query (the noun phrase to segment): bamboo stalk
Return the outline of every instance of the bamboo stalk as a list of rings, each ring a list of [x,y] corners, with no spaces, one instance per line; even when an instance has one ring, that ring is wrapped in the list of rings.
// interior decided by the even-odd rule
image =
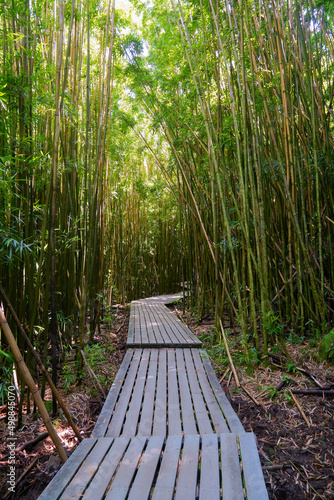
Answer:
[[[24,330],[3,288],[0,282],[0,292],[18,327],[20,333],[24,339],[34,359],[41,369],[49,384],[51,389],[60,405],[69,424],[72,428],[79,441],[83,439],[80,432],[75,424],[72,419],[63,401],[49,374],[35,350]]]
[[[17,363],[38,408],[40,414],[52,440],[63,463],[65,463],[67,459],[67,454],[57,433],[53,426],[50,418],[40,394],[28,369],[24,361],[21,353],[18,347],[14,337],[8,324],[4,313],[2,307],[0,307],[0,325],[3,331]]]
[[[302,408],[301,407],[301,406],[297,399],[294,395],[290,389],[289,388],[289,392],[292,398],[300,412],[302,416],[308,427],[311,427],[311,425]]]
[[[219,319],[221,331],[222,333],[225,346],[228,357],[231,367],[236,384],[239,389],[240,387],[240,383],[234,364],[229,350],[227,341],[225,333],[221,319]]]

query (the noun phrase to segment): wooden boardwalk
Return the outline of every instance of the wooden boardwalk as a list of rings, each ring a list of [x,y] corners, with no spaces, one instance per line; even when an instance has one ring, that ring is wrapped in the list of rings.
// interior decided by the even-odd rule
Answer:
[[[197,349],[171,349],[160,348],[158,349],[132,349],[127,352],[121,368],[116,377],[93,432],[93,437],[144,436],[159,435],[204,434],[230,432],[240,433],[244,431],[239,419],[232,408],[218,382],[205,352]]]
[[[128,347],[132,346],[141,347],[179,347],[200,346],[201,342],[189,329],[184,323],[180,320],[166,307],[162,301],[150,301],[144,300],[133,302],[131,308],[127,343]]]
[[[268,500],[254,434],[245,432],[240,421],[228,401],[215,375],[205,351],[198,349],[200,343],[181,321],[176,319],[164,304],[180,296],[174,295],[157,297],[134,302],[132,306],[127,346],[141,346],[129,348],[109,393],[91,437],[82,441],[75,451],[41,495],[39,500],[51,500],[81,498],[89,500],[142,500],[146,499],[161,500]],[[139,335],[143,340],[140,345]]]

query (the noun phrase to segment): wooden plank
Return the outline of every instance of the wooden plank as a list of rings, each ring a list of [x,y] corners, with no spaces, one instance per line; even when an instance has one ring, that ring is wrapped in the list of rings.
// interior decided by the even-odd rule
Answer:
[[[146,441],[146,437],[137,437],[132,439],[126,452],[121,462],[118,470],[110,486],[110,488],[105,498],[108,500],[125,499],[127,495],[136,472],[137,466],[142,454]]]
[[[172,321],[168,316],[168,309],[163,305],[155,305],[156,313],[159,314],[160,319],[164,327],[168,334],[175,344],[188,345],[184,337],[180,332],[176,321]]]
[[[118,371],[116,375],[113,383],[98,419],[96,423],[91,436],[96,438],[103,437],[107,431],[109,422],[113,412],[115,404],[124,382],[131,361],[133,356],[134,350],[128,350]]]
[[[239,435],[239,440],[241,453],[243,472],[245,481],[247,496],[247,500],[268,500],[268,495],[263,475],[259,456],[256,443],[255,436],[253,433],[243,433]]]
[[[164,339],[162,335],[158,324],[157,323],[151,308],[149,304],[146,304],[145,311],[145,313],[146,321],[150,323],[152,329],[152,333],[155,339],[155,343],[159,345],[163,345],[164,343]]]
[[[173,435],[167,438],[162,460],[157,480],[152,496],[152,500],[172,500],[174,492],[176,478],[179,462],[179,457],[181,452],[182,440],[182,436]]]
[[[145,500],[149,498],[151,490],[161,453],[164,442],[164,436],[154,436],[149,438],[148,444],[141,460],[140,465],[129,495],[128,500]]]
[[[121,437],[115,439],[110,449],[100,465],[100,466],[88,488],[85,492],[85,498],[89,499],[100,500],[104,498],[105,493],[112,478],[119,464],[130,441],[131,438]],[[101,438],[99,442],[103,440],[109,438]]]
[[[143,402],[140,419],[138,431],[137,435],[148,436],[152,435],[153,419],[154,409],[155,393],[157,377],[158,365],[158,349],[150,349],[150,356],[149,367],[144,393]]]
[[[141,338],[140,319],[139,308],[140,306],[138,301],[134,306],[135,308],[135,326],[134,343],[140,344],[141,342]]]
[[[183,432],[187,434],[197,434],[198,430],[197,429],[194,413],[193,403],[192,402],[188,380],[185,368],[185,364],[183,354],[183,349],[176,349],[176,353],[177,369],[179,384],[182,415]]]
[[[196,344],[201,345],[201,342],[182,321],[171,311],[164,305],[159,306],[161,316],[163,317],[164,321],[168,323],[178,337],[180,343],[187,345]]]
[[[81,497],[88,484],[92,479],[100,464],[112,444],[113,439],[104,438],[99,440],[97,444],[85,459],[80,468],[70,482],[60,498],[64,500]]]
[[[233,498],[233,500],[243,500],[244,498],[240,462],[236,435],[231,433],[223,433],[221,436],[221,466],[222,478],[223,498],[225,499]]]
[[[139,304],[140,325],[141,337],[141,344],[144,346],[150,344],[149,337],[148,339],[147,327],[144,314],[143,307],[144,307],[143,304]]]
[[[179,392],[175,359],[175,349],[168,349],[168,434],[181,434],[182,430],[181,428],[180,407]]]
[[[232,407],[226,397],[221,387],[215,374],[207,354],[204,350],[199,350],[203,364],[211,386],[214,393],[223,412],[230,430],[232,432],[238,434],[245,431],[237,415],[234,411]]]
[[[154,304],[150,306],[151,315],[153,315],[156,324],[160,331],[163,338],[164,344],[167,346],[172,346],[179,343],[179,340],[172,329],[165,323],[161,317],[160,308],[156,305]]]
[[[136,306],[134,302],[131,303],[130,316],[128,329],[127,342],[128,343],[133,343],[134,339],[135,329],[135,322]]]
[[[39,500],[57,500],[61,495],[84,461],[96,444],[99,440],[92,438],[88,438],[83,440],[61,468],[52,481],[48,485],[39,497]]]
[[[201,465],[200,478],[200,483],[199,500],[220,500],[220,483],[219,460],[218,440],[218,436],[214,434],[202,435]],[[223,497],[226,498],[235,498],[233,497]]]
[[[156,395],[154,416],[153,431],[153,435],[166,435],[166,431],[167,425],[166,426],[167,404],[167,395],[166,372],[166,358],[167,352],[164,348],[159,350],[158,365],[158,371],[157,382]]]
[[[141,301],[149,303],[167,304],[181,299],[183,298],[183,293],[182,291],[174,294],[165,295],[167,294],[146,298],[147,299],[142,299]]]
[[[132,393],[133,387],[142,353],[142,349],[135,349],[129,369],[118,401],[112,415],[107,431],[105,435],[109,437],[119,437],[125,418],[128,407],[129,401]]]
[[[175,500],[193,500],[196,498],[197,480],[199,461],[199,448],[200,440],[199,435],[184,435],[184,443],[178,478],[175,495]]]
[[[142,308],[143,318],[144,321],[146,326],[147,338],[147,343],[151,346],[157,344],[157,342],[154,329],[153,324],[149,316],[148,311],[147,304],[142,304]],[[143,344],[145,344],[144,340],[143,339]]]
[[[215,432],[212,426],[205,403],[203,397],[201,389],[199,385],[190,349],[184,349],[184,354],[186,363],[186,367],[192,398],[193,403],[195,410],[195,414],[197,422],[198,427],[200,434],[210,434]]]
[[[194,360],[195,366],[196,371],[202,391],[205,400],[210,413],[211,418],[214,426],[215,432],[219,433],[225,432],[229,432],[222,410],[219,405],[209,382],[201,359],[199,353],[197,349],[192,349],[191,352]],[[221,393],[222,391],[221,387],[220,389]]]
[[[121,432],[121,435],[127,436],[131,437],[136,435],[138,428],[139,416],[141,408],[143,396],[144,388],[146,380],[147,370],[150,354],[150,349],[143,349],[140,363],[135,383],[133,389],[123,428]],[[154,397],[154,391],[153,394]]]

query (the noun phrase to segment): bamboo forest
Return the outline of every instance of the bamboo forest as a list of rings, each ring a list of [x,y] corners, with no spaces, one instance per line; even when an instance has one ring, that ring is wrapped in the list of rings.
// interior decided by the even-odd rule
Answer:
[[[91,354],[106,323],[117,319],[117,310],[129,315],[131,301],[183,291],[177,315],[199,325],[211,318],[210,328],[200,336],[221,377],[234,362],[247,381],[258,369],[263,374],[278,366],[288,374],[276,381],[289,384],[289,376],[314,376],[321,388],[333,389],[334,377],[334,1],[322,0],[0,0],[0,254],[0,403],[6,416],[5,403],[10,383],[17,389],[17,429],[25,424],[25,416],[36,410],[28,380],[5,332],[8,324],[25,365],[53,417],[61,411],[54,393],[48,393],[49,382],[65,392],[80,388],[87,374],[98,368]],[[295,490],[280,496],[273,478],[271,498],[332,498],[334,478],[327,467],[328,482],[317,489],[311,473],[307,476],[308,492],[299,497]],[[246,401],[266,418],[270,412],[253,393]],[[333,423],[333,408],[329,394],[322,397],[321,411],[328,411]],[[296,359],[294,345],[310,358],[310,366]],[[281,390],[271,381],[260,383],[266,392]],[[45,366],[46,375],[41,373],[34,351]],[[322,463],[334,463],[331,451]],[[289,393],[284,405],[294,405]],[[333,443],[333,433],[322,440]],[[22,493],[19,498],[36,498]]]

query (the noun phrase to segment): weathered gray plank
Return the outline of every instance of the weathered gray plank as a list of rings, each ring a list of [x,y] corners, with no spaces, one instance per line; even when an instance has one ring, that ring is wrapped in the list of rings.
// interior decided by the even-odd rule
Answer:
[[[175,334],[179,337],[179,342],[188,345],[196,344],[201,345],[201,342],[182,321],[171,311],[164,305],[160,305],[159,308],[162,319],[172,328]]]
[[[161,453],[162,447],[164,443],[164,436],[154,436],[149,438],[148,444],[142,457],[139,468],[131,489],[128,500],[147,500],[150,494],[152,485]]]
[[[199,500],[220,500],[220,485],[219,462],[218,436],[214,434],[202,435],[201,469],[200,474],[200,483]],[[229,499],[233,497],[225,497]]]
[[[166,426],[167,402],[167,395],[166,372],[166,356],[167,352],[166,349],[159,349],[158,366],[158,372],[156,394],[154,417],[153,430],[153,435],[166,435],[166,431],[167,425]]]
[[[171,320],[168,316],[168,310],[165,306],[161,304],[162,305],[155,305],[156,314],[159,315],[160,320],[163,325],[165,330],[173,343],[183,345],[187,343],[183,336],[180,332],[176,321]]]
[[[135,316],[136,306],[133,302],[131,305],[130,314],[129,324],[128,328],[127,343],[133,343],[134,339],[135,329]]]
[[[196,371],[202,391],[205,400],[209,410],[212,421],[214,426],[215,432],[219,433],[225,432],[229,432],[222,410],[219,405],[216,398],[218,392],[222,392],[222,389],[217,389],[215,393],[213,391],[211,386],[209,382],[201,359],[197,349],[192,349],[191,351],[194,361]]]
[[[182,436],[173,435],[167,438],[159,473],[152,497],[152,500],[171,500],[173,496],[180,455],[182,443]]]
[[[164,340],[164,344],[172,346],[172,345],[180,343],[179,342],[179,340],[175,333],[175,331],[166,324],[161,316],[161,313],[160,306],[154,305],[150,305],[151,314],[153,314],[155,321],[156,324],[159,329]]]
[[[136,309],[135,318],[135,327],[134,342],[138,344],[140,344],[141,340],[141,333],[140,318],[140,314],[139,310],[140,306],[138,301],[135,305],[135,311]]]
[[[199,435],[184,435],[184,443],[178,478],[175,495],[175,500],[193,500],[196,498],[197,480],[199,456],[199,448],[200,440]]]
[[[144,314],[143,308],[143,304],[139,304],[140,325],[140,330],[141,334],[140,335],[141,339],[141,343],[143,346],[149,344],[148,334],[147,331],[147,327]]]
[[[159,349],[152,349],[150,352],[150,358],[149,367],[144,393],[143,403],[142,407],[141,414],[138,431],[137,435],[148,436],[152,434],[155,393],[157,376],[158,358]]]
[[[133,389],[123,428],[121,434],[128,437],[134,436],[137,434],[139,418],[142,402],[143,395],[146,378],[147,370],[150,354],[150,349],[143,349],[140,363],[138,371],[137,376]]]
[[[206,352],[201,350],[200,349],[200,353],[204,367],[214,393],[224,414],[229,427],[231,432],[238,434],[245,431],[237,415],[234,411],[232,407],[226,397],[221,387],[215,374]]]
[[[125,381],[124,385],[121,392],[120,397],[117,404],[115,408],[106,433],[106,436],[111,437],[117,437],[119,436],[125,419],[126,413],[133,388],[134,382],[137,372],[142,353],[142,349],[136,349],[133,354],[133,356]]]
[[[95,438],[103,437],[107,431],[109,422],[116,402],[120,391],[122,387],[125,378],[134,352],[133,350],[128,350],[124,358],[120,368],[116,375],[113,383],[105,402],[99,417],[95,426],[92,433],[92,437],[97,437]]]
[[[184,349],[184,354],[186,362],[186,367],[192,398],[193,403],[195,410],[196,418],[200,434],[209,434],[214,432],[207,410],[203,397],[201,389],[199,385],[190,349]]]
[[[159,345],[163,345],[164,343],[164,339],[161,333],[159,326],[156,321],[154,315],[153,313],[152,315],[152,310],[149,304],[145,304],[145,318],[147,323],[150,324],[152,330],[152,334],[154,339],[154,342]]]
[[[120,466],[110,486],[110,488],[105,498],[108,500],[125,499],[136,472],[136,469],[146,443],[146,438],[142,437],[137,437],[132,439],[126,452],[120,464]]]
[[[263,475],[259,456],[256,443],[255,436],[253,433],[243,433],[239,435],[240,448],[241,452],[243,470],[245,481],[247,496],[247,500],[268,500],[268,495]]]
[[[89,483],[93,478],[102,460],[112,444],[113,439],[104,438],[99,440],[97,444],[85,459],[80,468],[70,482],[61,497],[61,500],[69,500],[81,496]]]
[[[196,420],[195,420],[193,404],[192,402],[188,380],[185,368],[185,364],[183,354],[183,349],[176,349],[177,370],[179,383],[180,396],[182,415],[183,432],[187,434],[197,434]]]
[[[179,390],[178,386],[176,366],[175,359],[175,349],[169,349],[168,352],[168,434],[181,434],[182,430],[181,428],[180,407]]]
[[[101,463],[100,466],[88,488],[85,492],[85,499],[102,500],[115,471],[121,460],[131,438],[121,437],[115,439],[107,454]],[[103,439],[109,439],[107,438],[100,438],[99,443]]]
[[[86,458],[97,443],[97,439],[89,438],[83,440],[61,468],[54,478],[49,484],[39,497],[39,500],[57,500],[61,495],[80,467]]]
[[[222,477],[223,499],[243,500],[244,498],[240,463],[239,458],[239,454],[236,435],[229,433],[223,433],[221,436],[221,465]]]

